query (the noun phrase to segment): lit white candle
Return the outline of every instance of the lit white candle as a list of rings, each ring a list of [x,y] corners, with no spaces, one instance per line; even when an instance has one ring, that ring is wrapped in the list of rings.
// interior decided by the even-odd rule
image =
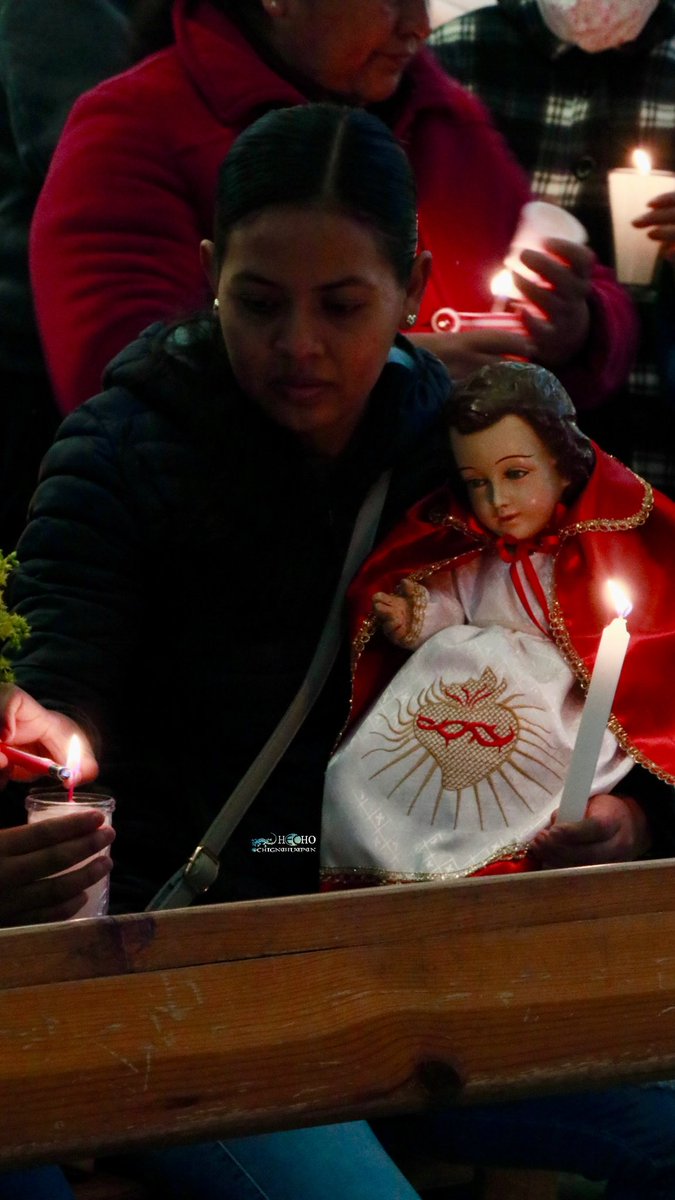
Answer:
[[[494,298],[494,302],[492,308],[493,313],[506,311],[507,305],[510,299],[517,298],[519,294],[515,286],[512,273],[508,268],[503,268],[494,275],[490,282],[490,291]]]
[[[600,642],[572,756],[557,815],[557,823],[581,820],[584,816],[591,792],[602,741],[607,727],[612,705],[630,638],[625,619],[632,608],[626,594],[611,580],[608,586],[612,593],[618,615],[604,628]]]
[[[672,188],[675,177],[675,173],[661,170],[653,170],[649,153],[639,148],[633,152],[632,159],[634,164],[633,168],[618,168],[610,171],[608,175],[609,192],[617,276],[621,282],[629,284],[649,284],[652,278],[660,243],[649,238],[647,228],[634,228],[631,222],[647,209],[651,200]]]

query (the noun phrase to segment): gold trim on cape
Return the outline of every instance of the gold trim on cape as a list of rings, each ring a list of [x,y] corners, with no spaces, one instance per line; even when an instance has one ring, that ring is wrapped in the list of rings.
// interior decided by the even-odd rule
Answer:
[[[320,870],[320,880],[328,880],[346,888],[353,887],[355,878],[370,880],[377,886],[424,882],[451,882],[458,879],[468,878],[496,862],[505,861],[519,861],[525,858],[528,852],[528,845],[521,842],[512,842],[494,852],[484,860],[473,864],[469,867],[452,872],[402,872],[374,866],[354,867],[325,867]]]

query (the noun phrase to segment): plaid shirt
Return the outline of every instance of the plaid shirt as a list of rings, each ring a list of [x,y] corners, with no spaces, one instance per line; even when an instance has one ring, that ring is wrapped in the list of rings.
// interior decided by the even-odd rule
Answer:
[[[675,0],[663,0],[638,38],[625,47],[592,56],[558,41],[543,22],[536,0],[499,0],[497,5],[470,12],[438,28],[429,42],[446,70],[480,97],[490,108],[496,123],[530,176],[534,194],[572,210],[588,229],[590,243],[602,261],[613,263],[606,172],[613,167],[630,165],[630,152],[638,145],[650,151],[656,168],[675,170]],[[675,355],[675,292],[672,269],[666,263],[655,287],[632,289],[641,314],[643,335],[638,359],[625,393],[599,412],[589,432],[662,489],[675,496],[675,388],[673,362]]]

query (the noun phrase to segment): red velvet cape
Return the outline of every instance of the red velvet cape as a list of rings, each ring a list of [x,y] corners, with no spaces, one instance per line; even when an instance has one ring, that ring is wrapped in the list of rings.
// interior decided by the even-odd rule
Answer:
[[[633,606],[627,622],[631,637],[609,724],[624,749],[638,762],[670,783],[675,777],[675,504],[596,447],[597,462],[586,488],[567,511],[559,528],[560,543],[554,554],[554,594],[551,609],[551,631],[561,653],[584,688],[588,684],[603,628],[613,617],[605,585],[611,577],[625,586]],[[381,692],[407,655],[389,643],[378,629],[371,614],[373,593],[380,590],[392,592],[403,577],[424,580],[442,568],[448,569],[490,550],[492,538],[473,533],[467,523],[470,515],[445,486],[416,505],[371,556],[353,582],[349,595],[354,677],[351,720],[357,719]]]

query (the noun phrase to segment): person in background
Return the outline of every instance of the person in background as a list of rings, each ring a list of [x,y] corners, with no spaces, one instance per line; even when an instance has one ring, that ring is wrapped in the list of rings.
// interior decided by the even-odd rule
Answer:
[[[431,332],[434,315],[449,305],[457,310],[490,310],[493,300],[489,286],[506,253],[530,189],[480,104],[445,75],[423,43],[430,29],[425,0],[209,0],[157,0],[144,15],[161,31],[159,42],[142,41],[143,62],[80,99],[68,120],[37,209],[32,238],[32,267],[38,314],[51,374],[62,412],[69,411],[98,390],[106,363],[154,319],[174,320],[205,301],[205,285],[194,247],[210,228],[218,167],[238,133],[265,110],[325,98],[374,109],[406,148],[418,187],[420,249],[433,251],[432,275],[415,326],[416,342],[434,349],[457,378],[495,357],[513,354],[531,358],[558,371],[580,409],[609,401],[628,372],[634,348],[634,318],[628,297],[586,247],[559,241],[556,256],[529,252],[529,263],[545,279],[545,285],[523,284],[544,318],[529,317],[523,334],[501,331]]]
[[[465,85],[488,106],[497,125],[530,178],[534,195],[570,209],[588,229],[590,244],[603,262],[614,262],[606,172],[613,168],[631,166],[631,151],[640,146],[650,153],[654,168],[675,171],[675,0],[577,0],[573,5],[554,0],[497,0],[497,4],[469,12],[433,31],[430,45],[447,74]],[[675,180],[646,213],[634,212],[636,220],[662,247],[662,259],[653,285],[632,288],[640,317],[641,337],[638,357],[626,387],[592,418],[580,411],[581,426],[604,446],[669,495],[675,497],[675,278]]]
[[[44,362],[33,309],[28,263],[28,239],[31,219],[53,152],[74,100],[101,80],[124,69],[130,62],[128,3],[105,0],[3,0],[0,4],[0,548],[12,550],[24,525],[30,497],[35,488],[40,459],[50,443],[59,418]]]

